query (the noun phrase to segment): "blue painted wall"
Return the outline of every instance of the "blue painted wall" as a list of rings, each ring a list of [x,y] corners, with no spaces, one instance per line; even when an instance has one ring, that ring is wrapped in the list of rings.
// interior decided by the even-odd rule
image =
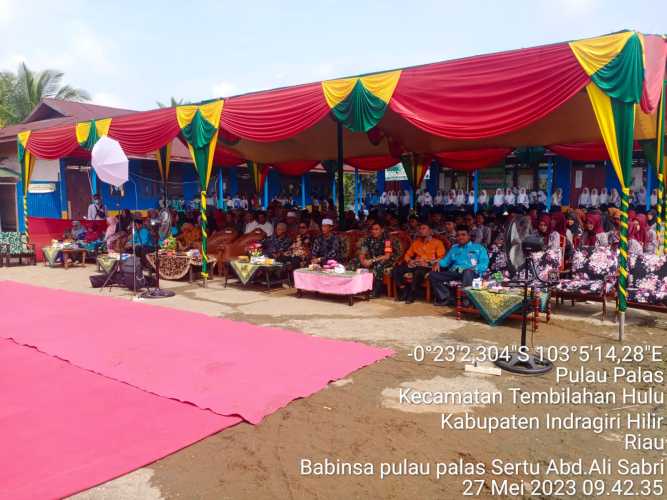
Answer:
[[[386,171],[382,170],[377,172],[376,176],[376,189],[380,194],[385,191],[385,172]]]
[[[572,162],[566,158],[558,156],[555,157],[554,174],[554,191],[558,188],[562,189],[563,194],[561,203],[564,205],[569,205],[570,201],[571,181],[571,176]]]
[[[33,217],[60,218],[61,212],[59,183],[43,182],[37,181],[30,184],[56,184],[56,190],[51,193],[38,194],[28,193],[28,213]]]

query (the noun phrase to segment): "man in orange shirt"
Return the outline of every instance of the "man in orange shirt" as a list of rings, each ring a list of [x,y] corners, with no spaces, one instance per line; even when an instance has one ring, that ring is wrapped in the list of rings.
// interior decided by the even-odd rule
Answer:
[[[442,241],[433,238],[431,228],[426,224],[419,225],[419,236],[411,245],[404,257],[403,263],[395,268],[393,272],[393,278],[398,291],[403,284],[405,274],[410,273],[414,274],[411,284],[405,286],[404,296],[400,297],[400,291],[397,295],[396,300],[404,299],[407,305],[413,302],[417,288],[421,286],[427,273],[434,269],[438,262],[445,254],[445,249]]]

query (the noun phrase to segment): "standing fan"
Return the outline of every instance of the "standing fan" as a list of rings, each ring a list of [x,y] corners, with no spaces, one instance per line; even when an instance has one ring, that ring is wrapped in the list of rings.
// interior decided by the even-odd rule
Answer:
[[[552,363],[547,360],[539,359],[529,353],[527,345],[527,316],[529,304],[528,293],[529,284],[534,280],[546,283],[538,277],[532,254],[544,249],[543,239],[532,234],[532,228],[531,219],[526,216],[515,218],[508,226],[505,237],[505,249],[509,270],[514,277],[509,284],[523,286],[521,335],[519,352],[511,352],[497,360],[495,364],[502,369],[515,373],[529,375],[537,375],[549,372],[553,367]]]
[[[159,254],[159,243],[155,253],[156,281],[156,287],[147,289],[142,295],[143,298],[153,299],[173,297],[175,294],[173,291],[160,289],[159,283],[160,277],[160,269],[159,265],[160,261]],[[163,240],[170,234],[171,224],[171,214],[167,208],[162,208],[157,219],[151,219],[150,223],[154,226],[159,225],[158,230],[159,240]]]

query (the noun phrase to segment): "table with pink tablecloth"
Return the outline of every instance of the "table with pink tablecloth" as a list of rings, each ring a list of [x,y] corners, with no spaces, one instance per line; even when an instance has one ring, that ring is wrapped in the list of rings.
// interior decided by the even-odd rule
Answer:
[[[305,268],[294,271],[294,286],[299,291],[305,291],[316,292],[326,294],[348,296],[351,302],[352,296],[368,292],[372,290],[373,284],[373,274],[368,272],[359,273],[346,271],[345,273],[340,273],[317,271],[313,271]]]

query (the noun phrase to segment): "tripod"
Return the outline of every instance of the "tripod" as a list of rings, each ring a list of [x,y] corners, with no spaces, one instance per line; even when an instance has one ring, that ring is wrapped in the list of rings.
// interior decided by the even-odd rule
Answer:
[[[511,281],[510,284],[521,285],[523,289],[522,310],[521,337],[519,351],[511,352],[495,361],[496,366],[504,370],[514,373],[528,375],[540,375],[548,372],[553,368],[553,364],[548,360],[537,358],[529,352],[527,344],[527,320],[529,303],[528,296],[529,282],[532,282],[531,277],[542,283],[548,283],[540,278],[535,268],[535,264],[532,255],[528,254],[526,264],[523,269],[523,280],[519,280]],[[532,286],[532,295],[535,295],[535,288]]]

